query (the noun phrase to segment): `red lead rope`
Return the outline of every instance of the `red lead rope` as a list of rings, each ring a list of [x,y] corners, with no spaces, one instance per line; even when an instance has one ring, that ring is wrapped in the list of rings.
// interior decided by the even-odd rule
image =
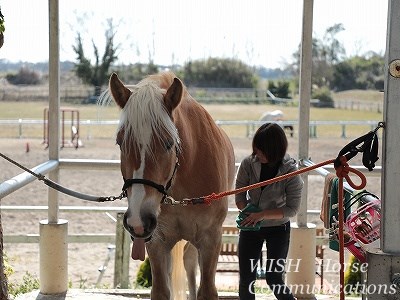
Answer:
[[[205,204],[209,205],[213,201],[227,196],[241,193],[250,190],[254,189],[287,179],[294,176],[304,173],[308,172],[315,169],[335,162],[335,158],[330,160],[327,160],[309,167],[302,168],[293,172],[286,174],[267,180],[260,182],[247,186],[240,188],[234,190],[217,193],[213,193],[209,195],[200,198]],[[366,178],[363,173],[351,167],[348,165],[345,155],[340,158],[341,165],[336,168],[336,175],[340,178],[345,178],[351,187],[355,189],[361,189],[365,187],[366,183]],[[356,185],[349,176],[349,172],[355,173],[361,180],[360,185]]]

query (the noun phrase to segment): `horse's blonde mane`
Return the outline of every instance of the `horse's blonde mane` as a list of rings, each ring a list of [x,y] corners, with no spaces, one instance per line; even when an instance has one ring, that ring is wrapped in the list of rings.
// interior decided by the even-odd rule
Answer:
[[[151,153],[151,141],[155,138],[165,140],[170,139],[179,144],[179,137],[177,128],[171,119],[163,103],[163,96],[167,90],[159,87],[162,83],[157,81],[155,76],[149,76],[136,85],[130,87],[132,94],[121,112],[119,129],[124,129],[124,140],[132,138],[135,142],[137,147],[143,147],[146,152]]]

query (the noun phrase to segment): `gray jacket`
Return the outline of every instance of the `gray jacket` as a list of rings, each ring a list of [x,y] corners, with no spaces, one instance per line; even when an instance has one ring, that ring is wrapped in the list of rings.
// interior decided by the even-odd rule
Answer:
[[[235,195],[235,201],[239,202],[251,203],[263,210],[268,209],[282,208],[283,210],[284,218],[277,220],[264,220],[261,225],[264,227],[277,226],[286,223],[291,217],[295,216],[298,212],[301,200],[301,191],[303,186],[303,182],[299,174],[297,175],[272,184],[266,185],[261,192],[261,188],[251,190]],[[261,163],[255,155],[248,156],[242,161],[237,173],[236,182],[236,188],[239,188],[253,184],[258,183],[259,181],[261,169]],[[287,154],[286,154],[278,170],[277,176],[292,172],[298,169],[296,161]]]

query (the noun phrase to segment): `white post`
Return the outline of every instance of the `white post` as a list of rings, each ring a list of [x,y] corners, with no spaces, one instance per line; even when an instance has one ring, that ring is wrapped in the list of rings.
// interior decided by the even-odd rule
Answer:
[[[294,222],[291,226],[291,239],[286,267],[287,268],[286,279],[289,285],[293,287],[291,292],[299,299],[315,299],[314,293],[315,279],[315,263],[316,241],[316,228],[315,224],[309,223],[307,227],[300,227]]]
[[[384,252],[400,254],[400,218],[400,172],[399,174],[400,158],[398,148],[400,141],[400,136],[399,132],[400,120],[398,115],[400,111],[400,22],[398,14],[400,10],[400,1],[394,1],[389,1],[388,18],[388,26],[386,52],[386,64],[384,104],[384,116],[385,128],[383,131],[383,155],[381,184],[382,188],[382,207],[381,230],[381,247]]]
[[[300,79],[299,87],[300,91],[299,116],[299,140],[298,147],[299,159],[309,159],[309,116],[311,93],[312,58],[312,32],[313,10],[313,0],[303,0],[303,26],[300,57]],[[307,207],[308,187],[307,189],[308,181],[308,174],[303,175],[304,185],[302,195],[302,201],[299,213],[297,217],[297,223],[301,226],[307,226]]]
[[[400,162],[400,158],[398,154],[398,146],[400,142],[399,126],[400,122],[398,115],[400,111],[400,21],[399,17],[400,5],[400,1],[396,0],[389,0],[388,12],[386,53],[385,72],[385,86],[383,120],[386,124],[383,133],[382,160],[382,171],[381,184],[382,194],[381,198],[382,206],[381,212],[380,245],[381,249],[369,248],[367,254],[367,261],[368,265],[367,276],[367,286],[377,287],[390,287],[391,290],[384,292],[379,292],[367,295],[369,300],[399,299],[400,281],[400,237],[399,233],[400,229],[400,175],[399,170]]]
[[[315,283],[315,268],[314,264],[315,258],[315,225],[307,222],[308,179],[308,173],[301,177],[305,183],[302,192],[302,200],[299,212],[297,216],[297,224],[292,224],[291,241],[289,249],[288,260],[289,263],[294,261],[299,262],[299,269],[294,271],[290,269],[287,274],[287,282],[289,286],[300,287],[302,288],[291,291],[300,299],[315,299],[314,290],[306,287],[313,287]],[[303,0],[303,16],[300,61],[300,96],[299,119],[299,146],[298,151],[299,155],[299,159],[308,159],[309,129],[309,112],[311,96],[312,49],[312,35],[313,13],[313,0]]]
[[[40,294],[64,294],[68,289],[68,257],[67,250],[68,222],[65,220],[59,220],[58,215],[59,207],[58,196],[58,192],[49,188],[48,193],[48,219],[40,221]],[[60,135],[59,121],[60,101],[60,96],[59,85],[60,81],[59,66],[59,0],[48,0],[49,8],[49,118],[48,122],[49,134],[49,159],[59,161]],[[59,182],[59,169],[49,172],[49,179]]]
[[[40,252],[40,293],[46,295],[62,294],[67,292],[68,286],[68,249],[67,245],[68,229],[68,221],[60,219],[57,223],[52,222],[48,222],[48,220],[44,220],[40,221],[40,242],[39,246]]]
[[[59,151],[60,147],[59,143],[60,135],[60,127],[59,123],[60,115],[59,84],[60,81],[59,66],[59,0],[49,0],[49,118],[48,122],[49,134],[49,160],[59,160]],[[49,189],[49,203],[48,218],[50,222],[57,222],[58,218],[58,193],[52,189]],[[50,180],[58,181],[59,173],[59,168],[49,173]]]

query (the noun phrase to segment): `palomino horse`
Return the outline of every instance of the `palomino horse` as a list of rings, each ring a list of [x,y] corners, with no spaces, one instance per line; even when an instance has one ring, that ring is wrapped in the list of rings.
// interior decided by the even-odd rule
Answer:
[[[201,279],[196,298],[195,271],[192,266],[186,265],[190,261],[189,256],[185,259],[185,267],[188,274],[190,299],[207,300],[218,299],[215,283],[215,273],[221,245],[222,225],[227,213],[227,199],[214,200],[211,204],[184,205],[184,198],[195,198],[227,190],[232,187],[235,172],[233,148],[226,134],[218,127],[204,108],[193,99],[181,81],[171,71],[150,76],[133,86],[125,86],[115,73],[111,76],[108,89],[103,97],[111,96],[121,109],[120,123],[117,135],[117,142],[121,151],[121,170],[125,183],[124,187],[127,191],[128,207],[124,217],[124,226],[133,238],[132,257],[144,260],[145,246],[150,259],[153,280],[151,298],[157,300],[176,298],[171,288],[171,274],[172,264],[176,262],[171,256],[171,250],[178,241],[185,240],[189,242],[186,253],[193,253],[200,266]],[[198,251],[194,252],[193,245]]]

